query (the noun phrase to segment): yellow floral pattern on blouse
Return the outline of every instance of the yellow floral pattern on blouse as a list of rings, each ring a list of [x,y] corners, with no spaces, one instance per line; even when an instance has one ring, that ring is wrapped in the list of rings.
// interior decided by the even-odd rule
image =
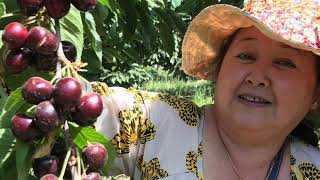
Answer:
[[[142,172],[142,179],[145,180],[155,180],[163,178],[168,176],[168,172],[163,169],[161,169],[160,164],[158,158],[156,158],[152,159],[149,163],[147,163],[143,160],[143,156],[140,156],[137,161],[137,165],[138,169]]]
[[[204,180],[203,173],[200,171],[199,170],[197,165],[198,159],[202,157],[202,143],[200,143],[198,147],[198,152],[193,151],[189,151],[186,156],[186,165],[188,172],[195,173],[199,180]]]
[[[112,140],[112,143],[116,149],[118,155],[120,154],[129,153],[129,148],[131,144],[137,145],[139,139],[141,144],[143,144],[147,141],[151,141],[155,136],[156,132],[154,126],[149,119],[147,119],[143,118],[143,116],[141,108],[139,104],[135,104],[132,109],[131,109],[120,111],[118,116],[120,121],[121,126],[120,131],[118,134],[116,134]]]
[[[193,103],[186,99],[181,98],[173,96],[161,94],[159,94],[160,100],[164,101],[165,102],[170,106],[178,111],[179,113],[180,118],[188,125],[192,127],[197,127],[199,122],[200,116],[200,109]]]

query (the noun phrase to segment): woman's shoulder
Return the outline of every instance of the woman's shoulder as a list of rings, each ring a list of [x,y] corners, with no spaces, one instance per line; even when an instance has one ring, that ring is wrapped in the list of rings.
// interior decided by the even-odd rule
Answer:
[[[291,175],[293,175],[297,177],[297,179],[300,179],[299,176],[303,179],[309,179],[307,178],[316,179],[320,179],[320,150],[317,148],[298,139],[292,139],[291,144],[291,153],[290,157],[291,167]]]
[[[202,109],[189,99],[180,96],[176,96],[163,93],[159,92],[152,92],[138,89],[130,87],[131,88],[115,87],[109,87],[104,83],[99,82],[95,82],[90,84],[92,85],[92,90],[112,99],[114,103],[121,104],[128,104],[142,106],[147,114],[150,113],[157,115],[152,118],[158,118],[168,117],[177,119],[181,119],[186,125],[193,127],[198,127]]]

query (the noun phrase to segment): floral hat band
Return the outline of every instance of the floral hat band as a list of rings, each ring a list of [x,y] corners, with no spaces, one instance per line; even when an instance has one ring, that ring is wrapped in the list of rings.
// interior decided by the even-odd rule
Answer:
[[[214,75],[214,61],[218,58],[221,48],[225,42],[234,32],[240,28],[255,26],[263,33],[270,38],[284,43],[296,48],[311,51],[317,55],[320,55],[320,0],[252,0],[245,4],[242,10],[236,7],[222,4],[210,6],[201,11],[190,23],[183,40],[182,49],[182,67],[185,72],[190,75],[202,79],[211,79]]]

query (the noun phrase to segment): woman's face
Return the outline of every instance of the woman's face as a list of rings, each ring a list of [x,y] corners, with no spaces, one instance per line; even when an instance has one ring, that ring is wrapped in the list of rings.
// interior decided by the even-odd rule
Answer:
[[[253,130],[269,130],[269,128],[286,131],[291,131],[307,113],[314,102],[316,97],[316,82],[315,55],[311,52],[295,49],[284,44],[270,39],[261,33],[255,27],[243,29],[238,31],[225,56],[216,82],[215,103],[215,107],[217,111],[219,120],[235,125],[241,128]]]

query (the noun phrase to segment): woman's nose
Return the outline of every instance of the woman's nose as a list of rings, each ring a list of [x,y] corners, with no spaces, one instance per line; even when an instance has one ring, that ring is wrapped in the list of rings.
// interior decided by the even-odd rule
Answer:
[[[261,63],[262,64],[258,64],[258,63],[252,67],[246,77],[245,82],[250,85],[252,86],[259,87],[266,87],[270,86],[270,79],[268,73],[268,66],[265,65]]]

